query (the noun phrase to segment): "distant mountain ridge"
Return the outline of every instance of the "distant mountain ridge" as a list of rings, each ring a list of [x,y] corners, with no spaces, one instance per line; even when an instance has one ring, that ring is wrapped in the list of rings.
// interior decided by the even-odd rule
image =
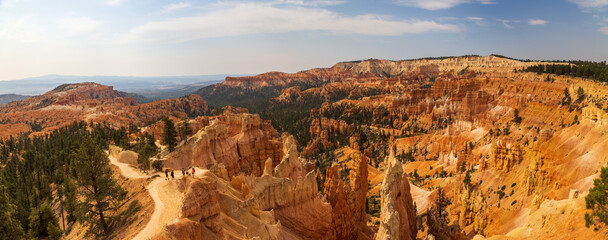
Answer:
[[[0,97],[0,105],[4,105],[10,103],[10,102],[19,101],[27,98],[31,96],[12,94],[1,94]]]
[[[105,85],[114,86],[116,90],[142,95],[151,100],[158,99],[182,97],[190,94],[202,87],[221,82],[228,76],[246,76],[243,74],[220,74],[216,75],[180,76],[156,77],[140,77],[118,76],[82,76],[60,75],[52,75],[14,80],[0,81],[0,94],[33,95],[39,95],[52,90],[59,85],[86,82],[94,82]]]
[[[175,118],[192,117],[206,114],[209,110],[206,102],[199,95],[191,95],[179,98],[154,101],[146,103],[140,103],[135,99],[136,95],[116,90],[111,86],[90,82],[85,83],[63,84],[41,95],[33,96],[20,101],[16,101],[0,106],[0,138],[11,136],[26,132],[36,132],[40,134],[47,133],[61,127],[77,121],[82,121],[98,123],[106,123],[116,127],[125,127],[130,124],[141,125],[157,121],[166,116]]]

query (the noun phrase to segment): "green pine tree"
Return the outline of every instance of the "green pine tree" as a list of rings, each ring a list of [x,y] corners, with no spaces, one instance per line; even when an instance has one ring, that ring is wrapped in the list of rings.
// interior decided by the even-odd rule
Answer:
[[[192,134],[193,131],[191,127],[190,126],[189,119],[187,118],[183,118],[181,123],[179,127],[180,140],[183,141],[187,139],[190,134]]]
[[[521,124],[522,119],[520,115],[519,117],[519,113],[518,109],[514,109],[513,123],[514,122],[519,124],[520,122]]]
[[[138,157],[137,161],[139,165],[140,169],[144,170],[145,171],[149,169],[151,164],[150,158],[156,154],[156,149],[148,144],[145,144],[138,153]]]
[[[579,86],[578,90],[577,91],[577,100],[582,101],[580,100],[584,99],[585,95],[583,88]]]
[[[464,176],[463,182],[465,185],[470,186],[471,182],[471,177],[469,171],[466,171],[465,178]]]
[[[16,218],[16,206],[11,203],[8,192],[6,187],[0,183],[0,240],[4,240],[23,239],[25,235],[20,223]]]
[[[172,152],[174,149],[177,143],[175,126],[172,120],[167,117],[165,117],[164,119],[163,117],[164,124],[163,139],[163,143],[168,146],[170,152]]]
[[[570,94],[567,87],[566,89],[565,87],[564,92],[564,96],[562,100],[562,105],[570,105],[571,101],[572,101],[571,98]]]
[[[84,197],[83,201],[78,203],[77,210],[79,216],[79,220],[90,227],[86,234],[102,235],[109,233],[111,222],[111,213],[115,212],[125,199],[126,193],[113,177],[108,158],[104,151],[98,146],[96,146],[92,138],[87,136],[83,140],[73,157],[73,168],[76,178],[81,189],[80,193]]]
[[[585,220],[587,228],[593,225],[597,228],[596,229],[602,225],[608,225],[608,167],[603,167],[601,170],[600,178],[594,180],[594,187],[589,190],[589,194],[585,197],[586,204],[586,208],[592,210],[591,214],[587,213],[585,215]]]
[[[73,222],[77,220],[76,216],[77,198],[77,188],[74,182],[71,178],[67,177],[66,177],[64,181],[64,187],[63,185],[64,190],[65,200],[64,205],[65,203],[65,210],[67,214],[67,221],[69,222]]]
[[[49,225],[52,225],[50,230],[54,231],[59,228],[59,224],[57,219],[49,203],[45,202],[39,209],[32,209],[29,218],[29,226],[28,235],[33,238],[39,239],[41,238],[45,238],[51,235],[49,231]]]

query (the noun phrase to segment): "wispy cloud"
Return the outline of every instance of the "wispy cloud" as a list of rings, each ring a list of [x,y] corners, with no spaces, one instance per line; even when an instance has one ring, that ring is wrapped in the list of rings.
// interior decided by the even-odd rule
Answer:
[[[395,19],[391,16],[371,14],[352,16],[347,16],[325,9],[311,7],[295,6],[290,7],[257,3],[239,3],[231,6],[215,9],[202,15],[174,18],[166,20],[150,22],[132,29],[124,39],[131,41],[184,42],[193,40],[220,37],[247,35],[265,33],[281,33],[297,31],[323,31],[334,34],[356,34],[365,35],[396,36],[408,33],[443,32],[456,32],[460,30],[458,26],[451,24],[443,24],[431,21],[413,19],[403,20]]]
[[[179,3],[175,3],[167,5],[166,4],[163,8],[163,12],[167,12],[181,9],[188,8],[192,6],[192,3],[180,2]]]
[[[497,19],[497,21],[501,22],[505,28],[512,29],[516,28],[512,25],[515,23],[519,23],[522,21],[518,20],[511,20],[501,19]]]
[[[464,18],[468,21],[470,21],[476,24],[476,25],[483,26],[487,26],[488,24],[484,17],[468,17],[466,18]]]
[[[396,3],[400,5],[417,7],[429,10],[435,10],[446,9],[454,7],[462,4],[469,3],[492,4],[497,3],[493,0],[395,0]]]
[[[548,21],[540,19],[530,19],[529,21],[528,19],[528,24],[531,25],[544,25],[548,23]]]
[[[603,16],[604,11],[604,7],[608,6],[608,0],[568,0],[578,5],[581,9],[581,11],[588,14],[592,14],[591,17],[598,21],[597,24],[601,27],[597,30],[604,34],[608,35],[608,26],[606,26],[606,22],[608,22],[608,17]],[[603,22],[602,20],[603,17]]]
[[[608,0],[569,0],[569,1],[574,3],[583,8],[590,8],[603,7],[608,5]]]

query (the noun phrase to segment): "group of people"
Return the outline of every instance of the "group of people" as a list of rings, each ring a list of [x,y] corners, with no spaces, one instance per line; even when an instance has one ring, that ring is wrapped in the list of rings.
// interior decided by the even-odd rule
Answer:
[[[195,175],[195,168],[193,167],[190,169],[186,169],[182,168],[182,176],[185,176],[186,175],[194,177]]]
[[[167,169],[165,169],[166,180],[169,180],[169,170]],[[171,179],[174,179],[174,172],[172,169],[170,173]]]
[[[186,175],[194,177],[195,175],[195,168],[193,167],[190,169],[186,169],[182,168],[182,176],[186,176]],[[174,172],[172,169],[169,173],[169,169],[165,169],[166,180],[170,180],[169,177],[170,174],[171,178],[171,179],[175,179]]]

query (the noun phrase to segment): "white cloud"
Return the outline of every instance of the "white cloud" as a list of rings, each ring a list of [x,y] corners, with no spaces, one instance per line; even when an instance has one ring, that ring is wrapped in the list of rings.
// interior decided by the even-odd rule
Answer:
[[[163,11],[166,12],[177,10],[190,7],[192,6],[192,3],[178,2],[180,3],[175,3],[167,5],[166,4],[163,8]]]
[[[354,16],[344,16],[338,13],[323,9],[298,6],[282,7],[274,5],[255,3],[238,3],[231,6],[219,8],[201,15],[189,17],[182,17],[148,23],[134,28],[125,36],[125,40],[130,41],[184,42],[199,39],[267,33],[282,33],[296,31],[323,31],[335,34],[350,34],[396,36],[408,33],[441,32],[454,32],[459,31],[458,26],[451,24],[441,24],[434,21],[413,20],[396,20],[389,16],[369,14]]]
[[[481,21],[485,19],[481,17],[480,17],[468,17],[465,19],[472,21]]]
[[[607,6],[608,4],[608,0],[569,0],[569,1],[574,3],[583,8],[591,8]]]
[[[531,25],[544,25],[548,23],[548,21],[540,19],[530,19],[529,21],[528,19],[528,24]]]
[[[118,6],[122,4],[122,3],[126,1],[127,0],[107,0],[106,3],[107,5],[114,6]]]
[[[486,18],[480,17],[467,17],[465,19],[474,23],[479,26],[487,26],[490,24],[484,19]]]
[[[599,30],[599,31],[606,35],[608,35],[608,26],[604,27],[601,28],[597,30]]]
[[[462,4],[469,3],[492,4],[497,3],[493,0],[395,0],[397,4],[401,5],[417,7],[429,10],[435,10],[446,9],[454,7]]]
[[[509,20],[501,19],[497,19],[497,21],[501,22],[505,28],[512,29],[514,29],[513,23],[519,23],[522,21],[516,20]]]
[[[59,20],[59,25],[62,30],[66,31],[68,35],[72,36],[76,36],[81,35],[92,32],[100,26],[103,22],[86,17],[79,17],[75,18],[64,18]]]

